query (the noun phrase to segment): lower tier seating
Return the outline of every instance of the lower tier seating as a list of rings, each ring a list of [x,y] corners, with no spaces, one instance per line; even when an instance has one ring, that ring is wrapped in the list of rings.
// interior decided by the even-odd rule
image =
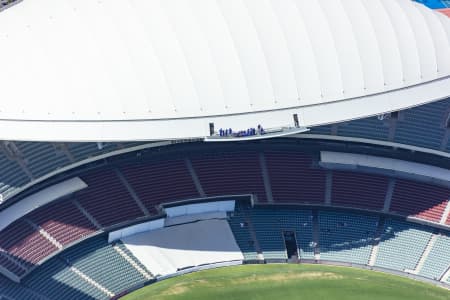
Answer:
[[[304,211],[300,210],[278,209],[267,209],[261,208],[251,210],[251,217],[255,232],[265,259],[288,259],[283,234],[284,231],[295,231],[297,242],[297,246],[300,251],[300,258],[314,258],[312,234],[312,214],[310,210]]]
[[[65,252],[60,256],[70,264],[113,293],[117,294],[136,284],[142,283],[147,279],[133,267],[108,243],[105,235],[91,239],[88,243],[83,243],[79,246]]]
[[[1,296],[3,296],[7,299],[22,300],[22,299],[31,300],[45,300],[44,296],[39,294],[32,290],[22,285],[17,284],[12,282],[8,279],[5,278],[0,275],[0,299],[2,299]]]
[[[362,215],[347,212],[319,211],[320,245],[320,250],[321,260],[325,260],[346,262],[350,262],[363,265],[368,263],[374,240],[379,218],[378,216]]]
[[[374,261],[374,266],[404,272],[418,271],[418,275],[439,281],[450,267],[450,232],[436,229],[427,226],[409,222],[403,219],[383,216],[383,222],[379,223],[380,215],[346,210],[269,205],[250,208],[248,204],[244,205],[238,204],[234,212],[228,215],[228,221],[216,219],[168,227],[158,230],[173,233],[159,236],[157,230],[149,233],[155,240],[147,246],[159,248],[163,245],[171,245],[156,253],[171,263],[171,273],[183,268],[201,264],[230,260],[230,252],[236,253],[231,260],[238,259],[252,260],[257,258],[254,244],[247,243],[255,235],[266,260],[286,260],[288,257],[283,233],[288,231],[295,234],[300,258],[309,259],[319,258],[315,254],[320,254],[320,260],[364,265],[368,265],[375,244],[379,246]],[[124,244],[108,244],[106,235],[99,235],[88,239],[65,250],[36,268],[18,285],[0,276],[0,294],[15,300],[30,299],[58,300],[63,299],[108,299],[138,284],[142,284],[148,280],[138,268],[150,274],[158,274],[159,270],[147,267],[163,261],[155,262],[153,256],[148,260],[148,254],[136,252],[135,246],[144,245],[131,236],[124,239]],[[214,222],[223,229],[219,235],[214,230],[208,232]],[[194,255],[192,251],[209,252],[207,256]],[[195,243],[189,243],[190,237],[195,235]],[[245,256],[240,255],[238,245]],[[114,248],[115,246],[121,249],[123,253]],[[233,250],[226,248],[232,244]],[[223,242],[217,242],[223,236]],[[129,259],[124,258],[124,252]]]
[[[391,219],[387,219],[385,223],[384,231],[380,238],[378,254],[376,261],[375,266],[402,271],[415,269],[432,235],[432,230],[424,226]]]
[[[436,280],[440,280],[440,279],[447,270],[450,265],[450,235],[443,234],[439,235],[430,252],[419,274],[422,276]]]
[[[229,215],[228,221],[237,243],[243,254],[246,260],[253,260],[257,259],[257,253],[255,247],[255,243],[253,240],[249,231],[249,225],[246,216],[246,212],[242,210],[237,210]]]
[[[26,279],[22,284],[22,285],[30,288],[49,299],[76,299],[83,300],[108,299],[108,296],[100,290],[86,281],[74,272],[70,268],[64,261],[59,258],[54,258],[49,261],[43,266],[39,268],[28,277]]]

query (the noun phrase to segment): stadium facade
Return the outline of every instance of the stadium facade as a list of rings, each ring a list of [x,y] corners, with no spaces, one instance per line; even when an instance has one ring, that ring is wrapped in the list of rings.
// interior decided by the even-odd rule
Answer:
[[[23,0],[0,11],[0,52],[1,56],[0,159],[0,299],[109,299],[163,278],[203,268],[244,263],[299,262],[342,264],[400,274],[449,287],[450,275],[450,17],[408,0],[338,1],[95,1]]]

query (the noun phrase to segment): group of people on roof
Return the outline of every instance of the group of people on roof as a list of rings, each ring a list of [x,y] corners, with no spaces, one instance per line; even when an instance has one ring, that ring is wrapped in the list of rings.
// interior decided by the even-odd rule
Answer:
[[[219,128],[219,135],[222,137],[245,137],[249,136],[262,135],[266,133],[264,129],[261,125],[258,125],[257,128],[249,128],[246,130],[234,131],[230,128],[226,129]]]

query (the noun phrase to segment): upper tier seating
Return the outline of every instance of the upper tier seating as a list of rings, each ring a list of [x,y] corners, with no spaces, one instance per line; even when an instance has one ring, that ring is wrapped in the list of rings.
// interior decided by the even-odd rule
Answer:
[[[388,123],[381,121],[376,117],[372,117],[364,119],[356,120],[350,122],[346,122],[339,124],[338,129],[337,135],[344,136],[348,136],[368,139],[383,140],[387,140],[389,132]],[[370,128],[370,130],[366,129]]]
[[[21,152],[24,161],[27,166],[33,175],[35,179],[45,175],[50,172],[55,170],[62,166],[67,165],[71,162],[67,157],[61,150],[57,150],[51,143],[25,142],[15,142],[15,144]]]
[[[31,181],[56,170],[87,158],[120,149],[143,144],[139,142],[127,143],[103,143],[101,150],[96,143],[59,143],[37,142],[12,142],[13,148],[17,149],[15,153],[7,155],[4,149],[0,149],[0,166],[2,173],[0,184],[0,193],[3,199],[7,199],[11,194]],[[29,171],[28,175],[18,162],[22,162],[24,167]]]
[[[382,233],[377,258],[375,264],[377,266],[400,271],[411,270],[415,269],[432,235],[432,230],[424,226],[420,225],[392,219],[387,219],[385,223],[383,235]]]
[[[321,260],[325,260],[346,262],[350,262],[364,265],[368,263],[371,252],[376,230],[377,229],[379,216],[364,215],[345,212],[319,211],[320,247]]]
[[[439,149],[441,146],[445,130],[443,126],[443,121],[448,115],[448,109],[450,105],[450,99],[440,101],[410,109],[403,112],[403,118],[398,120],[394,141],[404,144],[416,145],[417,146],[434,149]]]
[[[11,160],[7,158],[5,154],[0,150],[0,165],[1,169],[0,190],[0,194],[4,196],[1,197],[6,198],[11,193],[15,190],[23,186],[30,181],[26,173],[22,170],[17,162]]]
[[[157,213],[155,206],[161,203],[193,198],[198,198],[199,195],[196,189],[192,178],[183,160],[170,160],[161,162],[140,162],[126,165],[120,168],[122,172],[145,206],[153,213]]]
[[[405,180],[398,179],[396,181],[390,209],[391,212],[398,213],[405,215],[411,215],[434,222],[439,222],[446,207],[447,203],[450,198],[450,189],[433,185]]]
[[[339,206],[343,206],[356,207],[366,209],[382,210],[383,209],[389,178],[381,176],[339,171],[333,171],[332,196],[331,204]]]
[[[450,265],[450,234],[444,235],[439,235],[428,256],[423,267],[420,272],[419,275],[423,276],[437,280],[440,280],[441,277]]]
[[[76,198],[84,209],[90,213],[101,226],[105,227],[144,216],[144,214],[127,190],[113,170],[107,169],[102,169],[93,171],[81,176],[81,179],[87,183],[88,187],[76,194]]]
[[[240,194],[256,194],[259,202],[266,202],[266,197],[261,169],[259,163],[259,158],[257,152],[232,152],[230,153],[213,153],[194,156],[191,158],[193,166],[207,196],[214,196]]]
[[[272,191],[274,202],[279,203],[323,203],[325,192],[325,172],[317,167],[313,167],[313,161],[311,156],[298,152],[285,151],[281,152],[266,152],[265,155]]]
[[[393,141],[398,143],[439,150],[450,152],[450,139],[447,145],[443,144],[445,142],[444,138],[446,129],[445,124],[447,118],[450,110],[450,98],[443,100],[423,105],[399,112],[399,118],[394,122],[390,122],[389,118],[384,120],[380,120],[376,117],[372,117],[340,123],[336,124],[337,130],[337,135],[341,136],[372,139],[376,140],[389,141],[389,129],[394,131]],[[330,135],[332,134],[330,125],[311,128],[310,134],[321,134]],[[391,128],[388,126],[396,126]]]

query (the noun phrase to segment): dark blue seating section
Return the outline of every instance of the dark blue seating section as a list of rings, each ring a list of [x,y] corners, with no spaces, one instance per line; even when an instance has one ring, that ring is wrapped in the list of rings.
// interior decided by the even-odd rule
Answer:
[[[410,272],[415,270],[422,255],[426,255],[425,250],[433,234],[436,234],[436,241],[429,252],[419,273],[422,276],[432,279],[439,280],[450,266],[450,250],[448,246],[450,242],[450,231],[443,230],[439,232],[434,228],[427,226],[409,222],[403,219],[383,216],[367,213],[343,210],[317,209],[281,206],[265,206],[254,208],[250,210],[252,224],[265,260],[283,260],[287,259],[283,235],[283,231],[295,231],[298,247],[300,251],[300,258],[307,259],[316,259],[320,256],[320,260],[363,265],[368,265],[375,245],[378,247],[373,260],[374,266],[404,272]],[[313,241],[314,231],[314,209],[318,217],[316,226],[318,231],[317,241]],[[241,237],[232,225],[231,227],[239,244]],[[317,243],[316,256],[314,256],[314,243]],[[235,214],[239,214],[240,208],[236,208]]]
[[[247,214],[248,214],[250,210],[243,207],[239,207],[233,212],[229,214],[228,219],[229,224],[231,229],[240,248],[246,260],[253,260],[257,259],[257,253],[255,247],[255,245],[250,233]],[[237,206],[240,206],[238,202]]]
[[[107,243],[107,236],[102,235],[90,239],[64,252],[53,258],[37,269],[21,283],[21,288],[28,288],[50,299],[109,299],[111,295],[81,277],[79,273],[75,272],[73,268],[89,278],[114,295],[117,295],[135,285],[144,283],[146,279],[128,262],[115,250],[113,249],[113,245]],[[135,259],[129,251],[127,254]]]
[[[339,124],[337,134],[343,136],[348,136],[361,138],[383,140],[387,140],[389,132],[389,123],[384,121],[380,121],[377,117],[371,117],[364,119],[360,120],[356,120]],[[367,129],[370,128],[370,130]]]
[[[403,144],[450,152],[450,141],[445,140],[445,133],[450,129],[446,127],[446,122],[450,112],[450,98],[447,99],[423,105],[405,110],[399,112],[397,120],[389,120],[390,116],[388,114],[382,121],[376,117],[372,117],[340,123],[336,124],[337,128],[337,135],[341,136],[371,139],[386,141],[391,141]],[[311,128],[310,134],[319,134],[332,135],[330,125],[325,125]],[[393,139],[390,140],[389,133],[390,129],[394,132]],[[390,126],[396,126],[391,129]]]
[[[24,300],[46,300],[43,295],[41,295],[30,289],[22,285],[17,284],[5,278],[0,275],[0,300],[2,296],[8,297],[5,299]]]
[[[76,273],[72,271],[64,261],[58,258],[54,258],[31,274],[25,281],[21,283],[21,286],[29,288],[44,296],[48,299],[63,299],[80,300],[109,299],[107,295],[81,278]]]
[[[33,174],[34,178],[38,178],[45,175],[50,172],[55,170],[62,166],[68,165],[70,161],[66,155],[60,150],[57,150],[53,144],[49,143],[27,142],[15,142],[15,144],[18,148],[23,156],[24,161],[32,174]]]
[[[345,262],[349,262],[363,265],[368,263],[375,237],[376,230],[378,225],[379,217],[375,215],[364,215],[347,212],[319,211],[319,223],[320,233],[319,241],[321,260],[325,260]]]
[[[68,263],[113,293],[117,294],[134,285],[145,282],[146,278],[141,274],[115,250],[111,244],[108,244],[106,236],[100,236],[91,239],[88,243],[83,243],[62,253],[61,257],[65,259]]]
[[[445,100],[429,104],[406,110],[402,113],[397,125],[394,141],[399,143],[412,145],[434,149],[440,149],[445,134],[444,122],[449,113],[450,99]]]
[[[265,259],[288,259],[283,236],[283,231],[294,231],[297,239],[297,246],[299,250],[300,258],[312,259],[314,255],[314,251],[312,245],[312,212],[309,210],[291,209],[281,208],[278,209],[264,208],[251,209],[251,218],[257,238],[259,242]]]
[[[16,162],[9,159],[0,149],[0,163],[2,174],[0,181],[0,194],[2,194],[5,199],[14,191],[19,188],[23,186],[30,181],[29,177],[27,175]]]

